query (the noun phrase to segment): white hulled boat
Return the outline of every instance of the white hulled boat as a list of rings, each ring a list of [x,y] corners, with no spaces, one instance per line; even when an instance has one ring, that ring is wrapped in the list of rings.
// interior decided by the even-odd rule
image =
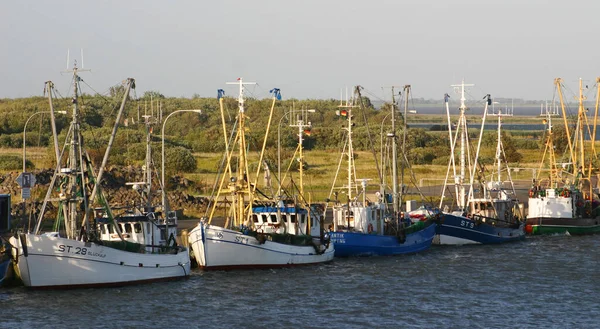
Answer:
[[[126,241],[120,227],[116,222],[99,186],[125,103],[134,84],[134,79],[127,79],[123,98],[102,164],[96,175],[89,157],[83,147],[83,140],[80,131],[80,117],[78,101],[79,81],[78,69],[76,64],[72,71],[74,92],[72,102],[72,119],[62,152],[59,155],[56,141],[57,165],[41,209],[35,229],[32,233],[21,233],[11,238],[10,243],[14,246],[13,251],[17,274],[28,288],[71,288],[105,286],[117,286],[187,277],[190,270],[189,251],[185,248],[177,246],[164,248],[156,248],[156,252],[148,252],[145,244]],[[114,233],[119,237],[118,241],[103,241],[92,218],[93,204],[96,199],[102,207]],[[56,232],[43,233],[40,226],[50,203],[54,203],[58,210]]]
[[[245,121],[246,121],[244,92],[246,83],[240,78],[237,82],[229,83],[239,85],[239,95],[238,100],[239,110],[236,125],[237,129],[232,131],[233,143],[228,142],[224,113],[222,91],[218,92],[222,116],[226,150],[223,171],[218,189],[208,218],[202,220],[189,234],[189,244],[199,267],[206,270],[215,269],[259,268],[284,267],[320,263],[332,261],[334,253],[333,244],[329,244],[322,233],[316,238],[310,232],[322,232],[320,212],[305,206],[306,202],[303,195],[286,201],[280,198],[260,200],[256,181],[262,166],[259,165],[253,184],[248,164]],[[231,194],[232,200],[229,214],[223,227],[212,224],[217,203],[220,197],[227,192]],[[264,152],[276,100],[280,98],[279,89],[272,89],[274,96],[264,141],[258,164],[263,163]],[[237,165],[233,168],[232,157],[237,157]],[[228,187],[224,186],[225,179],[229,182]]]

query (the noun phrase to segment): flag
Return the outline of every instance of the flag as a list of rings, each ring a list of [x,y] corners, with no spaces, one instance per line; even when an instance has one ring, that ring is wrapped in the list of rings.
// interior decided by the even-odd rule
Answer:
[[[305,135],[310,136],[311,134],[311,130],[309,129],[304,129],[304,133]]]
[[[347,110],[341,110],[340,113],[341,116],[347,117],[348,113]]]

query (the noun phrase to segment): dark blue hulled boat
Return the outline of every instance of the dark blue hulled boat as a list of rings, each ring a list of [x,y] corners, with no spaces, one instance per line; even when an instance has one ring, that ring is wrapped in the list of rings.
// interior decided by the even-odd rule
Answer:
[[[432,221],[427,222],[421,222],[414,224],[414,228],[405,228],[409,233],[405,232],[404,235],[382,235],[375,233],[368,233],[345,231],[338,231],[329,233],[329,237],[334,244],[336,257],[360,256],[387,255],[385,256],[393,255],[417,253],[428,249],[431,245],[435,234],[436,226]]]
[[[329,237],[335,248],[335,256],[339,257],[356,256],[389,255],[409,254],[424,251],[430,247],[435,233],[435,225],[432,219],[412,223],[410,219],[399,216],[399,208],[400,200],[398,191],[396,161],[392,161],[393,166],[393,176],[392,180],[393,194],[387,194],[382,181],[380,188],[383,194],[379,192],[375,193],[375,202],[370,201],[367,197],[367,185],[368,179],[357,179],[354,164],[354,156],[352,142],[352,104],[346,104],[339,113],[347,119],[347,141],[341,156],[347,155],[347,180],[344,186],[340,188],[347,198],[346,202],[337,201],[338,192],[335,193],[335,199],[333,205],[333,222],[330,228]],[[394,133],[390,133],[393,152],[392,158],[396,158],[396,141]],[[388,208],[384,195],[391,197],[393,206]],[[395,131],[394,126],[394,107],[392,111],[392,131]]]
[[[491,103],[491,96],[486,94],[486,101],[477,149],[472,167],[466,168],[466,162],[467,151],[470,147],[467,131],[465,96],[464,87],[467,86],[463,83],[454,87],[461,87],[461,100],[460,113],[455,135],[449,127],[451,146],[451,156],[441,201],[440,208],[442,205],[451,170],[453,172],[454,190],[458,210],[454,211],[445,210],[437,227],[434,244],[460,245],[465,244],[493,244],[514,241],[524,239],[523,222],[521,221],[523,217],[510,175],[510,171],[506,163],[503,171],[502,163],[506,157],[501,139],[501,117],[513,113],[500,111],[490,114],[498,116],[498,134],[495,161],[492,174],[484,172],[484,167],[478,166],[479,154],[484,126],[488,112],[488,107]],[[455,161],[456,142],[460,140],[460,159]],[[502,172],[506,173],[510,188],[505,190]],[[448,104],[448,94],[444,99],[449,123],[450,115]]]
[[[456,214],[444,214],[436,228],[436,237],[434,240],[434,244],[451,245],[474,244],[494,244],[520,240],[524,239],[524,232],[521,224],[515,223],[511,226],[504,223],[497,223],[497,220],[480,216],[474,216],[471,218]]]

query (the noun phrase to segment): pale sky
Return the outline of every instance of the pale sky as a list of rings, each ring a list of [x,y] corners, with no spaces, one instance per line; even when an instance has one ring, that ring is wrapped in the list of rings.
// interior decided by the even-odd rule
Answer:
[[[258,97],[266,97],[269,89],[279,87],[284,98],[339,98],[340,89],[360,84],[370,93],[387,99],[389,92],[381,90],[383,86],[412,84],[413,97],[440,99],[464,78],[466,83],[476,84],[471,93],[475,96],[491,94],[495,97],[534,99],[552,99],[554,77],[560,77],[575,91],[580,76],[591,89],[600,73],[600,1],[592,0],[364,0],[226,1],[222,0],[172,1],[53,1],[1,0],[0,5],[0,99],[41,95],[45,81],[53,80],[61,93],[66,92],[71,77],[60,73],[66,66],[67,49],[71,50],[71,62],[80,57],[80,49],[84,48],[84,65],[92,70],[81,77],[97,91],[102,92],[127,77],[136,78],[138,96],[147,90],[156,90],[168,96],[191,96],[196,93],[204,97],[216,97],[216,90],[223,87],[232,96],[236,90],[224,83],[240,77],[260,84],[251,91]]]

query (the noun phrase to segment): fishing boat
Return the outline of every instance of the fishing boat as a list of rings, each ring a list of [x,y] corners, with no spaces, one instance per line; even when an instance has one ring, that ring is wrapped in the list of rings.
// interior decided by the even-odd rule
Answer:
[[[80,69],[75,64],[72,70],[73,78],[72,119],[61,153],[57,156],[58,161],[41,209],[34,231],[19,233],[9,239],[13,249],[16,273],[27,287],[42,289],[76,288],[126,285],[147,282],[169,280],[188,277],[190,270],[189,252],[186,248],[178,246],[164,246],[148,253],[147,245],[126,241],[100,188],[100,184],[108,158],[130,90],[135,87],[135,79],[127,78],[123,99],[101,164],[97,175],[84,146],[81,131],[79,100]],[[116,241],[102,240],[98,227],[94,223],[93,206],[96,201],[100,204],[115,234],[120,238]],[[57,215],[53,232],[42,232],[42,221],[50,203],[55,204]],[[50,102],[51,112],[53,108]]]
[[[321,234],[316,238],[313,233],[322,231],[322,222],[319,211],[307,203],[303,195],[294,198],[270,197],[258,189],[258,178],[264,163],[263,159],[276,101],[281,98],[279,89],[272,89],[273,98],[269,118],[262,147],[257,164],[257,171],[253,182],[249,170],[246,137],[245,86],[252,83],[244,82],[241,78],[231,84],[239,85],[238,106],[239,110],[235,126],[229,138],[226,126],[223,101],[224,92],[219,90],[219,99],[225,144],[225,152],[221,168],[221,173],[210,211],[189,234],[189,243],[194,257],[200,268],[206,270],[219,270],[253,268],[268,268],[287,267],[328,262],[332,260],[334,255],[333,245]],[[223,227],[212,223],[216,216],[215,211],[219,200],[226,193],[231,195],[231,205]],[[225,181],[230,182],[225,187]]]
[[[480,133],[475,156],[472,162],[467,131],[465,87],[472,86],[463,82],[459,85],[452,85],[460,89],[461,96],[458,122],[454,134],[450,123],[449,94],[445,95],[445,106],[447,115],[451,154],[439,208],[444,209],[442,219],[437,226],[434,244],[449,245],[478,244],[494,244],[520,240],[524,238],[522,217],[523,217],[510,175],[510,169],[506,162],[501,137],[501,124],[502,112],[498,113],[498,135],[494,167],[498,171],[486,182],[485,169],[479,162],[479,157],[483,133],[489,106],[492,102],[491,96],[487,94]],[[453,181],[456,204],[456,209],[453,210],[443,204],[451,172]],[[455,155],[456,145],[460,141],[460,155],[458,171],[456,164]],[[506,172],[510,187],[505,187],[501,173]],[[505,171],[501,169],[504,162]]]
[[[595,140],[598,112],[598,96],[596,100],[593,133],[590,133],[584,104],[583,83],[580,78],[579,88],[577,120],[574,128],[570,128],[563,98],[562,79],[556,78],[555,83],[560,100],[564,125],[566,132],[569,161],[563,166],[559,164],[555,151],[555,145],[553,140],[552,113],[546,112],[545,125],[547,123],[545,148],[537,175],[534,179],[529,194],[528,214],[525,229],[526,233],[534,235],[551,234],[562,234],[577,235],[600,233],[600,201],[598,195],[598,179],[596,170],[592,163],[597,159],[595,147]],[[586,142],[586,135],[591,140]],[[597,93],[600,95],[600,85]],[[542,172],[549,174],[543,176]]]
[[[347,124],[345,129],[347,138],[341,156],[337,172],[327,201],[332,203],[333,221],[329,235],[335,247],[335,257],[362,256],[393,255],[415,253],[428,249],[431,245],[434,235],[436,226],[432,220],[418,221],[413,224],[407,217],[401,216],[399,209],[399,199],[396,163],[395,112],[395,100],[392,101],[392,122],[393,158],[392,162],[393,170],[392,192],[393,209],[388,209],[385,195],[389,195],[382,186],[375,194],[375,200],[370,200],[367,195],[368,179],[361,179],[356,176],[352,129],[354,125],[352,111],[355,105],[347,99],[345,103],[340,103],[339,115],[347,119]],[[347,163],[346,183],[340,187],[336,187],[336,182],[344,157]],[[339,198],[340,193],[346,194],[345,201]],[[355,90],[360,91],[359,86]]]

